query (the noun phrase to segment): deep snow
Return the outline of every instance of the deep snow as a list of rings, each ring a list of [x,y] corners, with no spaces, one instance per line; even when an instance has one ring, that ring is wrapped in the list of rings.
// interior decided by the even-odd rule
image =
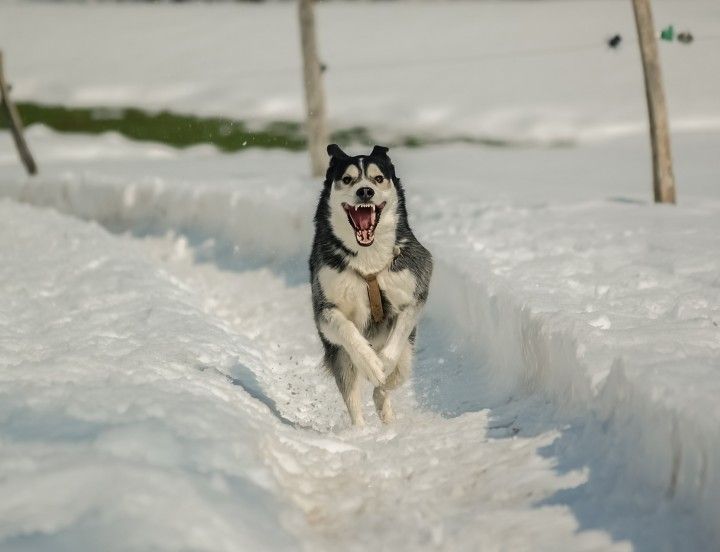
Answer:
[[[622,192],[632,181],[609,182],[605,200],[592,200],[598,190],[578,180],[571,202],[540,200],[566,184],[542,179],[530,194],[513,176],[521,173],[506,162],[510,153],[457,146],[396,152],[396,163],[408,191],[412,221],[439,262],[428,311],[422,326],[416,377],[402,395],[399,424],[387,429],[374,425],[362,432],[350,430],[337,393],[316,367],[320,354],[310,319],[305,262],[317,184],[304,176],[305,156],[278,152],[250,152],[229,158],[202,147],[180,152],[165,147],[136,145],[113,136],[90,138],[60,136],[38,129],[29,134],[46,168],[40,179],[23,179],[10,155],[0,160],[0,187],[2,194],[95,220],[122,235],[114,238],[66,219],[71,232],[101,233],[108,244],[93,254],[111,257],[108,266],[142,256],[142,272],[166,274],[158,294],[192,304],[197,325],[219,328],[188,339],[181,319],[169,321],[169,331],[160,335],[135,327],[146,352],[137,357],[139,366],[158,366],[157,384],[172,391],[186,379],[201,385],[208,376],[231,395],[230,407],[208,401],[204,419],[215,419],[214,407],[231,408],[264,465],[250,471],[265,483],[266,524],[279,519],[290,537],[310,548],[388,546],[403,549],[505,549],[712,549],[717,541],[720,436],[717,429],[720,344],[717,277],[720,200],[700,197],[707,192],[706,166],[686,165],[684,204],[674,208],[653,206]],[[625,159],[625,174],[642,174],[647,169],[632,143],[552,151],[543,159],[549,164],[579,157]],[[163,346],[190,352],[170,367],[153,351],[155,339]],[[4,205],[10,220],[61,219]],[[194,368],[206,333],[211,354],[201,362],[232,378]],[[454,179],[452,189],[436,184],[472,155],[473,162]],[[145,526],[128,527],[142,548],[156,534]],[[245,490],[230,489],[225,499],[242,512]],[[224,446],[226,424],[211,431],[210,449]],[[44,233],[29,231],[23,250],[35,250]],[[240,478],[249,464],[241,452],[231,462]],[[514,186],[486,177],[506,167]],[[696,151],[693,136],[680,139],[680,151]],[[37,271],[49,277],[43,257],[31,257]],[[163,442],[169,429],[162,427],[149,440]],[[197,472],[214,473],[216,468],[198,461]],[[61,400],[72,405],[76,397],[71,388]],[[520,149],[514,154],[531,160],[535,152]],[[98,501],[94,511],[107,512],[108,504]],[[197,506],[214,509],[212,496]],[[104,373],[93,360],[86,369]],[[28,279],[9,270],[7,279]]]
[[[625,1],[603,0],[587,2],[548,1],[500,2],[335,2],[317,5],[321,59],[327,64],[326,81],[329,115],[334,128],[362,125],[380,140],[410,134],[433,137],[462,135],[513,142],[549,143],[599,140],[645,133],[647,116],[631,4]],[[302,120],[303,102],[295,4],[288,2],[258,5],[248,3],[188,4],[57,3],[0,1],[0,26],[8,78],[14,83],[16,99],[85,106],[127,106],[229,116],[252,121]],[[720,130],[720,55],[720,6],[713,0],[665,0],[652,3],[658,28],[673,23],[678,31],[691,30],[696,39],[694,44],[660,43],[672,128],[676,133]],[[610,50],[604,42],[617,32],[625,37],[619,50]]]

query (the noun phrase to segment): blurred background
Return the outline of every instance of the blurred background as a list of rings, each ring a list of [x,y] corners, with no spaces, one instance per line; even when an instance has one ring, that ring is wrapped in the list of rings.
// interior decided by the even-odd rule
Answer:
[[[473,151],[554,149],[574,150],[562,163],[581,159],[594,186],[647,167],[647,119],[642,73],[631,4],[623,0],[584,1],[318,2],[316,28],[331,140],[348,146],[380,143],[418,147],[446,144],[472,144]],[[293,2],[68,2],[4,1],[0,26],[7,73],[25,125],[41,124],[58,131],[80,133],[117,132],[135,140],[148,140],[178,147],[209,142],[227,153],[255,147],[301,150],[307,144],[303,127],[305,112],[297,9]],[[672,131],[679,151],[676,158],[679,179],[696,171],[717,171],[716,149],[720,124],[720,55],[720,9],[715,1],[662,0],[654,5],[657,31],[672,25],[675,34],[690,33],[692,42],[659,41]],[[535,164],[532,152],[527,157],[531,170],[502,162],[512,182],[559,167]],[[616,160],[628,156],[628,148],[640,164]],[[627,189],[627,193],[644,196],[643,189]],[[495,177],[491,169],[479,176]]]

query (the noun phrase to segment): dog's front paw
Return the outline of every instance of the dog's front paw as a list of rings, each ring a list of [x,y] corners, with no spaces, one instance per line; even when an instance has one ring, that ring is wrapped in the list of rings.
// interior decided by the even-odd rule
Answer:
[[[363,352],[357,362],[359,368],[366,376],[373,386],[378,387],[384,384],[386,380],[386,375],[383,370],[384,366],[383,362],[371,348],[368,348],[368,350]]]

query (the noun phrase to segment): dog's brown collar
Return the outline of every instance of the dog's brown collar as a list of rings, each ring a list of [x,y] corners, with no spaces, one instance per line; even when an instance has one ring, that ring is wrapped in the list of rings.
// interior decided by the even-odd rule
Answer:
[[[372,318],[375,323],[379,323],[383,321],[385,317],[384,311],[382,303],[381,292],[377,278],[378,274],[391,266],[394,261],[398,258],[401,252],[400,248],[396,246],[393,251],[393,258],[389,263],[378,272],[366,275],[356,271],[366,282],[371,313]]]

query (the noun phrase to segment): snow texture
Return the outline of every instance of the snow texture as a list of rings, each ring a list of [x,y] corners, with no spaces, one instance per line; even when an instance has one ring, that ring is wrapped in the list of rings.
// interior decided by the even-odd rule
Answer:
[[[250,344],[204,314],[193,295],[170,274],[147,261],[134,246],[112,237],[99,228],[48,212],[42,213],[4,201],[0,206],[0,330],[1,398],[0,534],[3,550],[141,550],[156,549],[231,550],[257,548],[260,544],[277,549],[290,549],[291,538],[277,527],[283,508],[274,495],[275,486],[261,455],[262,436],[278,424],[239,386],[227,385],[231,375],[249,374],[258,361]]]
[[[18,503],[0,515],[7,549],[90,548],[107,538],[127,549],[277,549],[434,549],[711,550],[717,547],[720,516],[720,405],[720,291],[720,197],[707,198],[706,166],[688,163],[701,149],[692,135],[677,141],[687,186],[680,207],[658,207],[625,193],[636,175],[647,180],[644,154],[635,142],[542,152],[547,167],[582,158],[627,160],[599,201],[592,174],[580,182],[572,170],[528,183],[509,158],[533,164],[533,150],[487,150],[456,146],[395,152],[394,160],[409,193],[411,222],[438,262],[427,312],[422,324],[415,377],[400,397],[398,424],[383,429],[375,417],[366,430],[351,430],[338,394],[317,366],[321,351],[312,328],[305,262],[318,183],[303,177],[307,160],[300,154],[252,151],[231,158],[202,147],[181,152],[160,146],[136,145],[111,135],[100,138],[67,137],[34,128],[29,137],[46,165],[41,178],[24,179],[11,156],[0,159],[0,191],[4,196],[96,221],[116,234],[45,211],[3,202],[2,267],[4,347],[3,430],[2,482]],[[571,202],[541,200],[572,184]]]

